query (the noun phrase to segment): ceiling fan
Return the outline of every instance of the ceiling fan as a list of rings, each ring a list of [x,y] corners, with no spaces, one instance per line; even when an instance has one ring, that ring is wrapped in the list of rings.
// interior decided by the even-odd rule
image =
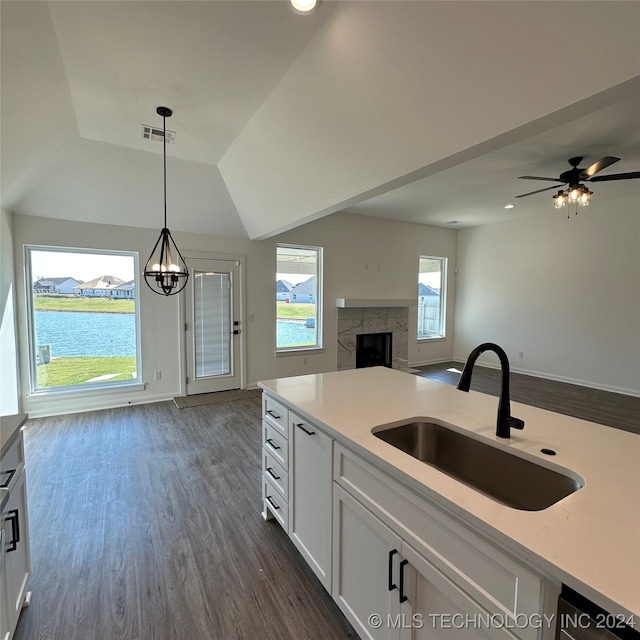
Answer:
[[[559,184],[516,196],[516,198],[520,198],[557,188],[561,185],[569,185],[566,190],[560,189],[553,199],[556,208],[562,208],[568,202],[588,206],[592,193],[582,182],[591,182],[621,180],[640,178],[640,171],[596,176],[595,174],[617,162],[621,158],[606,156],[585,168],[579,167],[584,157],[572,157],[568,161],[572,168],[564,172],[557,178],[553,178],[534,176],[519,176],[520,179],[551,181]]]

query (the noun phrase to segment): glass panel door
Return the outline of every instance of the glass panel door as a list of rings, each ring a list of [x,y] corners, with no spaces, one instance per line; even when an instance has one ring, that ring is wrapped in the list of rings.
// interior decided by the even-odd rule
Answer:
[[[185,289],[187,378],[186,389],[188,395],[241,388],[240,353],[240,262],[233,260],[222,260],[199,258],[189,258],[185,256],[190,272],[189,283]]]
[[[232,373],[231,351],[232,347],[231,340],[230,313],[231,301],[231,282],[230,273],[205,272],[194,270],[194,314],[195,336],[195,377],[199,378]]]

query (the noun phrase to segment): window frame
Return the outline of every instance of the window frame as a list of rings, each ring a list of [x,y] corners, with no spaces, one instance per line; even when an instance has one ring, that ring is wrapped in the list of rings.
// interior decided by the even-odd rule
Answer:
[[[282,347],[278,346],[277,313],[277,290],[276,293],[276,312],[275,319],[276,323],[275,342],[275,347],[276,355],[285,355],[301,352],[318,351],[323,349],[323,247],[288,243],[276,243],[276,284],[278,280],[278,255],[279,249],[295,249],[316,252],[316,290],[314,295],[315,301],[315,318],[316,340],[315,344],[311,345],[302,345]]]
[[[440,303],[439,316],[440,332],[436,335],[425,335],[421,334],[419,329],[420,321],[420,295],[417,296],[418,304],[416,323],[416,338],[418,342],[441,340],[446,339],[446,307],[448,264],[448,258],[442,256],[424,255],[420,255],[418,262],[418,287],[420,283],[420,265],[422,260],[439,261],[441,266],[440,271]]]
[[[140,309],[140,285],[139,253],[132,251],[127,251],[41,245],[25,244],[24,251],[25,293],[26,299],[27,323],[29,390],[29,396],[59,395],[63,394],[78,393],[82,394],[111,389],[130,389],[143,387]],[[133,269],[135,285],[134,308],[136,339],[136,377],[129,380],[109,381],[59,386],[43,387],[38,387],[37,380],[37,350],[35,330],[34,299],[32,264],[31,256],[32,252],[69,253],[115,256],[123,256],[133,258]]]

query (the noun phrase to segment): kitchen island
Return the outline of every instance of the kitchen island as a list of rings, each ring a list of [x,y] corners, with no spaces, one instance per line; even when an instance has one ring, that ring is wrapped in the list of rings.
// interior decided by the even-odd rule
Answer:
[[[510,440],[495,437],[497,398],[474,392],[464,393],[451,386],[390,369],[377,367],[264,381],[259,384],[267,396],[295,412],[295,416],[320,429],[339,446],[359,456],[381,472],[380,477],[408,488],[415,495],[420,496],[456,521],[462,522],[491,543],[545,576],[552,583],[565,584],[613,614],[640,624],[640,436],[514,402],[510,403],[512,414],[526,421],[524,431],[513,432]],[[372,434],[374,428],[417,418],[429,418],[468,432],[493,445],[585,481],[583,487],[542,511],[525,511],[505,506],[388,444]],[[551,458],[540,450],[549,448],[556,453]]]

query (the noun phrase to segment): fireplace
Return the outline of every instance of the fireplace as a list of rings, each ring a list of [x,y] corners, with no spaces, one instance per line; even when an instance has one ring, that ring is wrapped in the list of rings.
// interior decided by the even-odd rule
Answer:
[[[385,333],[375,333],[361,334],[356,336],[356,368],[361,368],[377,366],[381,366],[392,367],[392,332]]]

